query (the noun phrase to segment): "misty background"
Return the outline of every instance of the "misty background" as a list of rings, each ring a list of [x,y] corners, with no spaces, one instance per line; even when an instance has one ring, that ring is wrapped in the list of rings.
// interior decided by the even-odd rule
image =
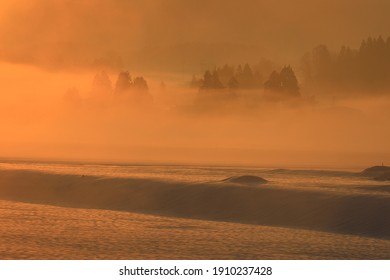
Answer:
[[[369,37],[388,36],[390,2],[385,0],[365,1],[281,1],[187,1],[125,0],[76,1],[19,0],[10,2],[0,2],[0,118],[0,157],[81,160],[94,160],[169,163],[281,166],[357,167],[390,162],[390,132],[388,126],[390,107],[388,95],[359,94],[346,97],[336,90],[321,96],[313,89],[305,88],[301,62],[303,55],[321,43],[338,52],[343,44],[358,49],[363,39]],[[271,59],[277,65],[292,65],[299,81],[303,102],[297,104],[281,103],[260,105],[257,110],[249,113],[244,110],[229,114],[214,112],[201,113],[190,108],[198,92],[185,86],[193,74],[202,75],[206,69],[226,64],[256,63],[263,58]],[[114,88],[119,71],[128,69],[133,77],[140,76],[146,78],[153,101],[151,106],[143,107],[131,102],[126,105],[111,98],[102,103],[93,101],[92,84],[95,73],[106,70]],[[66,106],[63,98],[68,89],[75,87],[79,93],[82,106]]]
[[[338,49],[342,45],[358,46],[363,38],[370,36],[388,35],[390,2],[385,0],[329,1],[288,0],[265,1],[250,0],[236,1],[215,0],[211,1],[149,0],[111,0],[81,1],[63,0],[54,1],[42,0],[18,0],[10,2],[3,0],[0,4],[0,36],[1,40],[0,57],[6,61],[36,64],[52,68],[88,66],[98,59],[109,59],[114,60],[120,57],[124,66],[145,70],[192,72],[203,63],[231,63],[257,59],[262,56],[271,57],[284,64],[291,64],[306,51],[319,44],[326,44],[332,49]]]

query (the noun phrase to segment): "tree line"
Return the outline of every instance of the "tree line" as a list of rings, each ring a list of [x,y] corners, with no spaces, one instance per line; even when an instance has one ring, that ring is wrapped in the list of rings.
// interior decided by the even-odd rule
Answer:
[[[104,70],[96,74],[93,79],[90,93],[89,94],[90,99],[104,102],[110,98],[114,97],[120,99],[127,99],[131,101],[151,103],[152,97],[148,91],[149,89],[148,84],[144,77],[138,76],[132,78],[129,71],[121,71],[118,75],[114,86],[108,75]],[[68,89],[64,96],[64,100],[68,103],[77,104],[81,102],[82,98],[77,88],[72,88]]]
[[[380,36],[377,38],[370,37],[362,41],[358,49],[353,49],[347,46],[342,46],[338,52],[331,52],[326,45],[320,45],[304,55],[301,62],[301,68],[305,82],[312,86],[323,87],[352,89],[373,90],[381,90],[390,88],[390,37],[385,40]]]
[[[224,65],[223,67],[217,67],[212,71],[206,70],[202,78],[198,79],[194,75],[191,82],[191,86],[199,88],[202,91],[217,90],[228,89],[232,90],[253,89],[263,89],[269,92],[281,94],[291,97],[295,96],[299,96],[299,89],[298,80],[291,66],[285,66],[279,71],[272,70],[266,80],[261,72],[255,67],[257,66],[252,67],[248,64],[245,64],[243,68],[241,65],[235,66]]]

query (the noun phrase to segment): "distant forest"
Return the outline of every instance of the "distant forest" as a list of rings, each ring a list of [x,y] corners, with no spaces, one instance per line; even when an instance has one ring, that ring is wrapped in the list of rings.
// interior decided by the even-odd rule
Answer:
[[[301,88],[305,88],[306,92],[310,95],[314,93],[330,91],[333,95],[335,91],[340,93],[366,91],[373,94],[390,90],[390,37],[385,40],[380,36],[376,38],[369,38],[362,41],[359,50],[344,46],[337,52],[330,51],[326,45],[320,45],[305,54],[301,60],[300,67],[296,66],[298,70],[300,81],[298,79],[294,69],[290,66],[279,67],[270,60],[263,59],[256,64],[223,65],[205,71],[202,77],[193,76],[190,82],[190,86],[199,90],[198,95],[198,100],[209,100],[209,96],[218,100],[228,99],[238,96],[237,93],[244,90],[252,90],[264,92],[266,96],[280,100],[286,98],[295,98],[301,96]],[[103,71],[95,75],[89,99],[102,101],[111,96],[118,99],[148,104],[152,103],[152,96],[148,91],[147,81],[142,77],[132,78],[128,71],[120,71],[114,86],[106,73]],[[82,99],[77,89],[71,87],[64,96],[66,102],[77,103]],[[220,92],[217,94],[207,94],[207,92]],[[161,87],[165,88],[165,83],[161,82]]]
[[[301,64],[304,81],[312,86],[328,87],[333,88],[371,90],[384,90],[390,88],[390,36],[386,41],[380,36],[377,38],[369,38],[362,41],[359,49],[352,49],[344,45],[338,53],[330,51],[327,46],[323,45],[318,46],[304,56]]]
[[[310,89],[335,90],[374,90],[381,91],[390,89],[390,37],[385,40],[380,36],[377,38],[369,38],[362,41],[359,49],[352,49],[343,45],[338,53],[330,51],[326,45],[320,45],[304,55],[298,68],[301,80],[300,83],[293,69],[289,66],[283,67],[280,71],[276,71],[277,67],[273,62],[264,59],[259,63],[252,66],[248,64],[235,66],[229,65],[220,66],[216,67],[212,70],[206,70],[201,78],[193,76],[190,85],[201,90],[222,89],[264,89],[265,91],[283,93],[287,96],[299,96],[299,84]]]
[[[243,68],[240,64],[237,67],[226,65],[222,67],[218,67],[211,72],[210,70],[205,71],[203,78],[197,79],[194,75],[191,82],[191,87],[197,87],[201,90],[209,90],[228,89],[232,90],[243,89],[264,89],[268,91],[277,92],[291,97],[295,96],[299,96],[299,90],[298,81],[294,72],[291,66],[284,66],[280,72],[270,70],[273,64],[269,63],[265,64],[263,63],[256,64],[253,70],[249,64],[245,64]],[[264,72],[270,72],[269,76],[265,81],[264,76]]]
[[[132,78],[128,71],[123,71],[119,72],[114,88],[109,77],[105,71],[103,71],[96,74],[93,80],[91,90],[89,95],[90,99],[100,102],[105,102],[112,97],[122,100],[132,101],[139,103],[152,103],[152,96],[148,93],[149,88],[146,80],[141,76]],[[76,88],[69,88],[64,96],[64,101],[69,104],[79,104],[82,102],[82,98],[79,92]]]

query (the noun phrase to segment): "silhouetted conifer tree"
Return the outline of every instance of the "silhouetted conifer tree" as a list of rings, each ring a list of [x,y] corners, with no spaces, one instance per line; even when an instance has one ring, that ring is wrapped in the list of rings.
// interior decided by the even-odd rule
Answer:
[[[273,71],[270,76],[268,80],[265,82],[264,86],[266,90],[275,91],[281,91],[282,89],[282,83],[281,79],[280,74],[275,71]]]
[[[222,84],[224,85],[228,85],[228,83],[230,80],[234,75],[234,71],[233,67],[230,66],[226,64],[221,68],[218,68],[218,72],[219,78]]]
[[[93,80],[92,87],[92,95],[94,96],[101,97],[105,97],[112,93],[112,83],[109,77],[105,71],[101,72],[96,74]]]
[[[269,91],[281,94],[285,96],[295,97],[299,96],[299,88],[297,79],[291,67],[287,66],[282,69],[279,73],[275,71],[272,72],[268,80],[265,82],[264,87],[267,91]]]
[[[215,89],[220,89],[224,88],[224,87],[219,78],[218,72],[215,69],[212,75],[212,87]]]
[[[203,89],[209,89],[213,88],[213,78],[210,72],[210,71],[207,70],[204,75],[203,82],[203,83],[201,87]]]
[[[116,94],[120,94],[130,89],[132,84],[131,76],[130,75],[128,71],[123,71],[119,73],[115,88],[115,92]]]
[[[243,70],[241,64],[239,64],[236,70],[236,71],[235,75],[236,79],[240,79],[241,78],[243,74]]]
[[[236,89],[239,88],[239,84],[237,80],[236,80],[234,76],[232,77],[231,78],[228,83],[228,87],[232,89]]]
[[[254,75],[251,68],[250,68],[249,64],[245,64],[241,77],[239,80],[241,86],[245,88],[250,88],[254,87]]]
[[[293,96],[298,96],[299,94],[299,88],[297,79],[294,72],[290,66],[287,66],[282,69],[280,73],[280,78],[281,82],[282,90]]]
[[[329,49],[324,45],[320,45],[313,49],[312,56],[313,64],[312,75],[313,75],[315,79],[320,80],[324,82],[328,82],[331,78],[332,72],[332,58]]]
[[[142,77],[136,77],[133,82],[133,88],[137,90],[146,91],[148,90],[148,86],[146,80]]]

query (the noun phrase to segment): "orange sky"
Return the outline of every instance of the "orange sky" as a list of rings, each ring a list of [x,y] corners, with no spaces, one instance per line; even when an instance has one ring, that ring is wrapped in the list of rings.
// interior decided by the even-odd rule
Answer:
[[[190,73],[198,72],[202,63],[258,61],[263,56],[274,59],[283,64],[295,63],[303,54],[319,43],[325,43],[336,49],[345,43],[357,47],[362,39],[368,36],[388,35],[390,2],[386,0],[358,1],[343,0],[335,1],[280,0],[272,1],[240,1],[118,0],[80,1],[19,0],[15,1],[0,1],[0,74],[0,158],[38,158],[151,162],[230,164],[271,166],[364,166],[390,161],[390,132],[387,125],[390,115],[390,100],[386,98],[336,100],[335,104],[327,100],[320,100],[316,106],[278,106],[266,108],[253,115],[230,116],[200,115],[175,110],[176,106],[190,104],[196,93],[183,86]],[[151,109],[139,113],[136,105],[130,104],[125,109],[114,104],[101,111],[89,105],[84,111],[70,110],[62,102],[63,93],[70,87],[77,87],[83,99],[88,101],[94,72],[88,66],[98,57],[121,56],[124,66],[134,74],[146,76],[155,102]],[[158,85],[163,78],[167,83],[167,92],[160,92]],[[115,83],[117,72],[111,70],[110,77]]]
[[[0,2],[0,35],[2,43],[0,50],[0,57],[5,60],[18,61],[42,64],[50,67],[76,65],[83,65],[95,59],[114,53],[122,57],[125,65],[162,70],[173,68],[173,63],[180,70],[180,62],[197,64],[187,56],[194,56],[205,61],[256,60],[262,56],[279,59],[283,63],[291,63],[317,44],[324,43],[336,49],[345,44],[357,47],[362,39],[371,36],[388,36],[390,2],[386,0],[357,0],[352,2],[348,0],[331,1],[327,0],[279,0],[271,1],[255,0],[229,1],[215,0],[211,1],[151,0],[101,0],[97,1],[83,0],[76,1],[70,0],[18,0]],[[159,55],[170,57],[169,61],[161,59]]]

